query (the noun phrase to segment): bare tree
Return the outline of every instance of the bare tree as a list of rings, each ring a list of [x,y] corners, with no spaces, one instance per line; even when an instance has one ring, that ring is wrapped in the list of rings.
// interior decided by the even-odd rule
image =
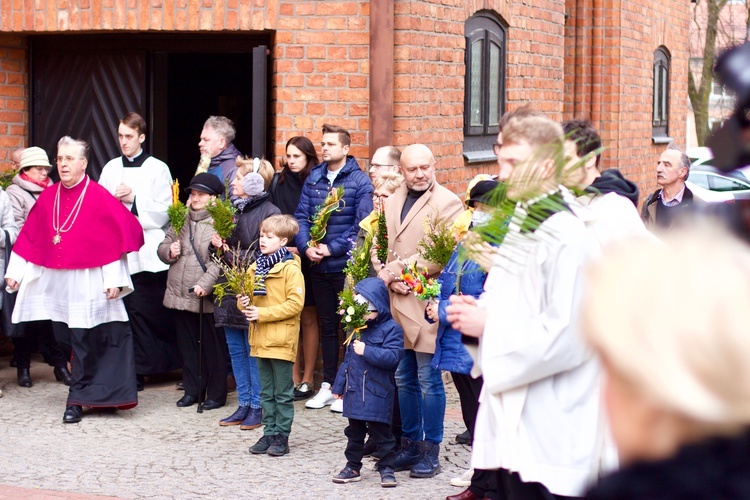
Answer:
[[[711,117],[711,96],[713,81],[713,69],[718,52],[722,49],[747,39],[750,32],[750,7],[747,0],[741,6],[734,2],[730,3],[726,0],[698,0],[693,8],[691,30],[691,66],[688,75],[688,93],[694,116],[698,144],[703,145],[710,132],[709,121]],[[719,104],[727,114],[733,105],[733,99],[724,99]]]

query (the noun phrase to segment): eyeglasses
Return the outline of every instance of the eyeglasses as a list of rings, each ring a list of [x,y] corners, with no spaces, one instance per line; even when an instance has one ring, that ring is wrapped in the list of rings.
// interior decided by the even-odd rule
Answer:
[[[493,151],[496,156],[499,156],[501,148],[502,148],[502,144],[495,142],[493,145]]]
[[[389,195],[381,194],[377,194],[373,193],[372,198],[373,201],[381,201],[386,199],[390,196]]]
[[[399,167],[397,165],[387,164],[381,164],[371,163],[370,166],[370,170],[377,170],[385,168],[395,168]]]
[[[59,164],[63,163],[63,162],[67,163],[71,163],[75,160],[80,160],[84,158],[67,156],[63,157],[59,155],[56,159],[56,163]]]

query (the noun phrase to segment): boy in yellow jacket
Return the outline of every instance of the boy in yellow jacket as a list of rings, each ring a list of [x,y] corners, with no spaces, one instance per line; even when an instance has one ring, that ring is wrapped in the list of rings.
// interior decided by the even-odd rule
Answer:
[[[249,341],[251,355],[257,358],[261,387],[261,405],[263,412],[264,435],[249,451],[254,454],[267,454],[273,456],[281,456],[289,453],[288,440],[294,416],[292,367],[297,353],[300,323],[300,315],[304,305],[304,281],[298,256],[289,252],[285,245],[298,233],[298,225],[295,219],[288,215],[274,215],[264,220],[260,229],[259,249],[260,253],[256,261],[251,267],[257,279],[257,285],[252,302],[248,296],[240,296],[239,300],[245,307],[244,313],[248,320],[258,325],[251,325]]]

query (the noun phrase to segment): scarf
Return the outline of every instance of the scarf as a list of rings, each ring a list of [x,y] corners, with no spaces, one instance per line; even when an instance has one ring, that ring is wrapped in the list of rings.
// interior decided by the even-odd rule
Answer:
[[[256,263],[257,266],[256,271],[257,285],[253,295],[258,296],[264,296],[267,294],[265,286],[265,280],[267,275],[273,267],[285,257],[289,252],[285,246],[271,254],[267,255],[262,254],[257,258]]]
[[[34,184],[42,188],[43,189],[47,188],[50,184],[49,183],[49,178],[48,178],[43,181],[36,181],[26,174],[26,172],[21,172],[19,175],[21,179]]]

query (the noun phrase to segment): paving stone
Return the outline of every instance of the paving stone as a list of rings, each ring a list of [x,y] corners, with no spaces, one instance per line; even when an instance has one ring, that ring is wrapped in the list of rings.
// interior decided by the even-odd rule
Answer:
[[[50,367],[36,360],[32,363],[33,388],[21,388],[16,385],[15,369],[9,367],[7,357],[0,360],[0,387],[5,395],[0,400],[0,498],[20,498],[81,499],[99,496],[153,500],[166,499],[286,498],[399,499],[441,498],[462,491],[449,485],[449,480],[461,474],[468,466],[470,451],[469,446],[450,444],[455,435],[463,431],[457,395],[452,384],[447,383],[448,408],[441,454],[442,473],[431,479],[411,479],[407,471],[395,473],[400,484],[394,489],[382,489],[372,461],[365,458],[361,482],[342,485],[332,484],[331,477],[345,465],[345,418],[326,409],[310,410],[304,408],[304,401],[295,403],[295,419],[289,442],[291,453],[283,457],[249,455],[248,450],[262,435],[262,428],[242,432],[238,426],[220,427],[218,421],[229,415],[237,406],[236,393],[231,393],[226,407],[198,414],[195,406],[183,409],[174,406],[182,393],[174,389],[174,381],[147,386],[139,395],[139,405],[130,411],[86,410],[81,424],[62,424],[68,388],[55,381]]]

